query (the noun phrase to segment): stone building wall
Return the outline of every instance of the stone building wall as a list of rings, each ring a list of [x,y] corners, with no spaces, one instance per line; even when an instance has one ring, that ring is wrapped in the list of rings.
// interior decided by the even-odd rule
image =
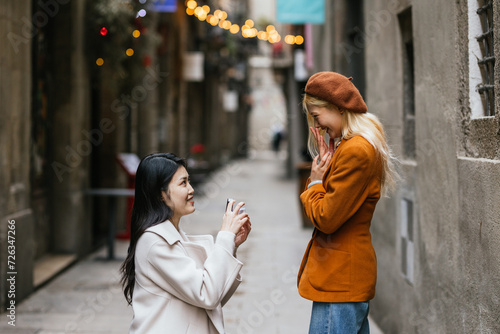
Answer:
[[[331,70],[352,76],[352,63],[360,53],[364,56],[364,94],[369,110],[382,120],[392,149],[400,161],[401,182],[395,192],[379,201],[371,227],[373,243],[377,253],[378,275],[376,296],[371,305],[371,314],[385,333],[497,333],[500,329],[497,319],[500,309],[500,261],[498,255],[500,251],[500,127],[499,34],[494,35],[496,64],[495,78],[496,116],[474,118],[470,105],[469,72],[468,1],[382,0],[359,1],[362,24],[350,28],[346,18],[350,9],[346,0],[329,2],[325,26],[314,26],[315,71]],[[493,0],[495,34],[500,24],[500,2]]]
[[[7,284],[7,272],[16,271],[16,299],[22,299],[32,291],[33,242],[33,215],[30,206],[30,199],[29,164],[30,140],[31,123],[30,115],[31,73],[31,63],[30,59],[31,49],[29,30],[21,19],[31,19],[31,1],[26,1],[9,0],[0,2],[0,34],[4,46],[0,59],[0,102],[2,100],[0,128],[0,238],[0,304],[3,308],[7,301],[7,292],[11,289]],[[9,220],[15,220],[15,270],[8,270],[7,264],[8,254],[7,244],[8,238],[7,233]]]
[[[500,328],[494,318],[500,309],[499,281],[500,265],[497,254],[500,250],[499,235],[500,218],[499,195],[499,116],[471,120],[468,85],[468,37],[464,32],[467,28],[467,1],[452,2],[420,1],[365,1],[365,27],[377,16],[386,13],[388,18],[371,37],[373,41],[365,46],[368,107],[382,118],[392,146],[401,160],[402,180],[396,194],[380,201],[372,225],[373,238],[378,257],[379,271],[376,297],[372,304],[373,315],[386,333],[470,333],[478,331],[495,332]],[[414,67],[414,130],[405,126],[406,80],[403,14],[411,9]],[[408,131],[415,131],[414,139],[415,151],[409,155],[407,149]],[[407,246],[410,240],[412,245],[412,253]],[[494,0],[496,12],[499,3]],[[498,25],[498,12],[494,13]],[[408,202],[413,210],[408,212]]]

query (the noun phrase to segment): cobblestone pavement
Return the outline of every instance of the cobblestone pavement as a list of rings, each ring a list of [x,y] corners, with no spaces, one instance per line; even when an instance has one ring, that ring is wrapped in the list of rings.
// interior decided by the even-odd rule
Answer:
[[[312,232],[311,228],[303,228],[301,224],[296,181],[284,179],[284,162],[270,153],[253,159],[234,161],[216,173],[201,187],[195,190],[196,213],[181,220],[181,226],[186,232],[196,234],[216,234],[220,226],[226,199],[230,197],[246,202],[246,208],[251,217],[253,229],[249,239],[239,249],[238,256],[244,264],[242,271],[243,282],[233,297],[224,308],[224,313],[227,333],[234,334],[300,334],[307,333],[311,307],[311,302],[299,297],[296,286],[296,274],[305,248]],[[16,310],[16,327],[8,326],[6,314],[2,314],[0,333],[52,334],[69,333],[127,333],[132,316],[132,310],[126,303],[119,285],[118,269],[121,261],[103,261],[106,251],[102,249],[77,263],[21,303]],[[123,259],[126,253],[127,243],[116,241],[116,257]],[[371,334],[381,333],[371,321]]]

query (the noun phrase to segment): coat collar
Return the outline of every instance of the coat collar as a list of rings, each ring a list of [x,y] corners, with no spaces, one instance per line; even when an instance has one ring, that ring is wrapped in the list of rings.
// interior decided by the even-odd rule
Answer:
[[[188,239],[186,235],[183,230],[178,231],[170,221],[166,219],[166,221],[148,228],[145,232],[152,232],[160,236],[167,241],[168,245],[173,245],[174,243]]]

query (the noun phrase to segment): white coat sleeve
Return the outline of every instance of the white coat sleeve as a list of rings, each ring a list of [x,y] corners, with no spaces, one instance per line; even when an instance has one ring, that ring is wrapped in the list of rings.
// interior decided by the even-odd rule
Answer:
[[[231,289],[242,267],[242,263],[231,255],[233,251],[230,246],[229,236],[223,236],[219,235],[213,249],[209,254],[202,268],[197,267],[195,261],[187,255],[182,246],[178,243],[170,245],[160,241],[154,243],[150,248],[147,256],[148,266],[147,276],[151,279],[161,288],[185,302],[204,309],[213,309],[222,303],[223,298]],[[233,236],[233,248],[234,246],[234,234]]]

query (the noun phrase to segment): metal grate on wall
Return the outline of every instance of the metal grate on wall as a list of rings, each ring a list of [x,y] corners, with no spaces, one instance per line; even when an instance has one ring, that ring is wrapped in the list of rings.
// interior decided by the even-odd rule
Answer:
[[[494,67],[495,63],[494,48],[493,23],[493,11],[492,0],[478,0],[479,7],[476,11],[480,18],[482,30],[482,34],[476,37],[481,49],[482,54],[482,58],[477,60],[481,71],[482,79],[482,83],[477,87],[478,91],[481,95],[485,112],[485,116],[495,116],[494,89]]]

